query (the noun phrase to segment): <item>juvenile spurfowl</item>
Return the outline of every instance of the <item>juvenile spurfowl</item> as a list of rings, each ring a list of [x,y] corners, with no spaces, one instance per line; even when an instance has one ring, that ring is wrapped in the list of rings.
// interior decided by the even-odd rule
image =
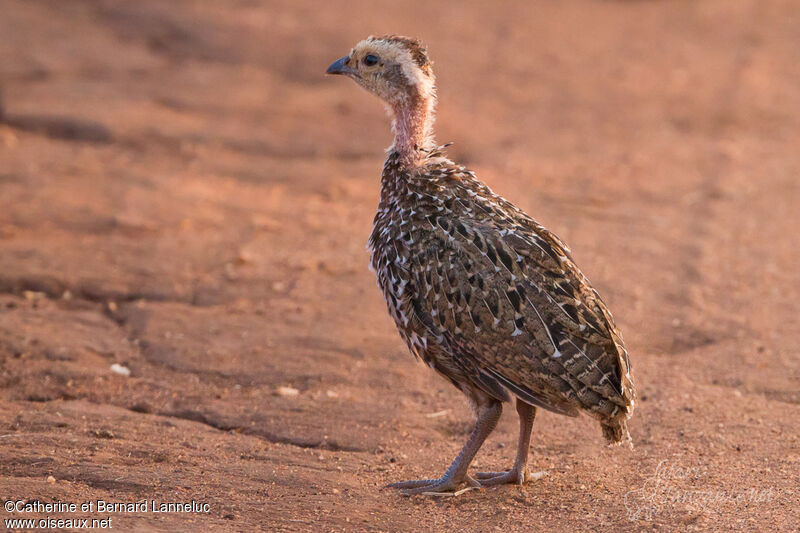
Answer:
[[[524,482],[530,477],[527,461],[531,429],[537,407],[573,417],[584,411],[599,421],[604,435],[612,443],[631,442],[626,423],[634,408],[634,391],[628,356],[612,318],[603,301],[573,261],[566,245],[555,235],[478,180],[473,172],[449,160],[434,142],[432,126],[436,99],[433,70],[425,49],[415,40],[401,36],[368,37],[328,68],[327,73],[345,75],[384,100],[392,113],[395,138],[383,168],[380,201],[369,243],[371,262],[395,323],[412,353],[454,384],[466,395],[478,420],[466,444],[441,478],[392,484],[407,494],[456,492],[465,485],[473,487]],[[520,421],[520,433],[515,465],[507,472],[477,474],[477,480],[466,473],[478,449],[497,424],[503,404],[514,396]]]

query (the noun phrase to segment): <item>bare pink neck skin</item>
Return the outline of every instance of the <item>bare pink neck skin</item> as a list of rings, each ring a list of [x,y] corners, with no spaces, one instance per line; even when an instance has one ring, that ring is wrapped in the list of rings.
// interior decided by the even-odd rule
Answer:
[[[435,100],[433,96],[423,97],[417,93],[401,102],[392,106],[394,117],[392,125],[395,134],[394,149],[410,166],[424,156],[417,148],[429,149],[434,147],[433,132],[433,111]]]

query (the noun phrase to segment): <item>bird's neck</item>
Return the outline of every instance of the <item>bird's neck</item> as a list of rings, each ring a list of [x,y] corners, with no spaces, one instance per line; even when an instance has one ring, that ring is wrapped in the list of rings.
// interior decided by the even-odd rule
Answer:
[[[392,126],[395,136],[393,148],[400,156],[402,160],[411,164],[424,156],[420,149],[429,150],[435,146],[433,132],[434,112],[436,100],[434,95],[423,96],[415,94],[392,106],[393,118]]]

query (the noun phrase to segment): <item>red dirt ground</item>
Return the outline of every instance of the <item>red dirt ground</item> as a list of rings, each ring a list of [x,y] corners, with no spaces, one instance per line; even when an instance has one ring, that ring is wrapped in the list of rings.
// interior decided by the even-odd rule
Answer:
[[[5,110],[0,130],[0,494],[4,501],[208,502],[209,513],[48,513],[60,517],[111,518],[114,530],[347,531],[796,530],[799,519],[800,291],[797,274],[800,257],[800,9],[794,1],[621,1],[470,3],[452,2],[62,1],[0,0],[0,80]],[[347,80],[324,78],[325,67],[363,36],[389,32],[417,35],[427,41],[439,80],[438,140],[456,142],[449,154],[564,238],[615,314],[629,347],[641,398],[631,426],[636,449],[606,449],[596,423],[541,412],[534,427],[531,467],[548,474],[534,483],[469,492],[457,498],[406,498],[381,487],[390,481],[440,475],[466,438],[472,418],[461,395],[409,355],[389,319],[363,251],[377,200],[383,149],[392,142],[382,105]],[[509,409],[475,462],[481,470],[510,467],[516,438],[514,409]],[[2,511],[2,519],[49,516]],[[109,370],[115,363],[131,369],[129,378]]]

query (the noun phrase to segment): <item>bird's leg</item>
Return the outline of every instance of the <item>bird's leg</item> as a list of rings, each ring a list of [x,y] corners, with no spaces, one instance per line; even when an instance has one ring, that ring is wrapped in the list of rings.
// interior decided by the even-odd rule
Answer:
[[[520,423],[520,432],[516,457],[514,465],[511,470],[504,472],[480,472],[476,476],[482,486],[489,486],[508,483],[517,484],[522,484],[531,479],[531,474],[527,467],[527,463],[532,427],[536,412],[536,408],[518,399],[516,402],[516,408],[519,415]]]
[[[420,480],[393,483],[387,486],[402,489],[403,495],[424,494],[458,494],[459,487],[465,482],[476,488],[480,487],[479,483],[467,475],[467,469],[483,443],[496,426],[502,411],[502,405],[499,401],[486,398],[483,402],[477,405],[477,421],[465,445],[442,477],[438,479]]]

